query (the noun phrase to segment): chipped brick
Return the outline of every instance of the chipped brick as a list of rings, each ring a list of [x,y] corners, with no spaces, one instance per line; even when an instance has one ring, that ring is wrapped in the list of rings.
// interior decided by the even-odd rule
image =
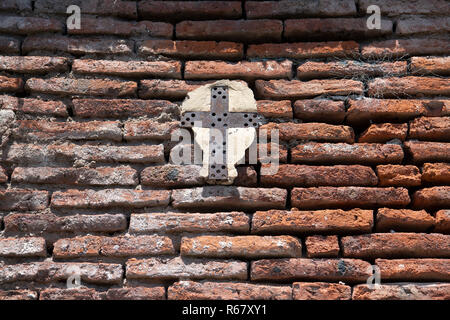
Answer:
[[[315,236],[311,236],[307,237],[305,243],[306,243],[307,257],[312,258],[322,258],[337,257],[340,249],[337,236],[322,236],[319,235]]]
[[[435,226],[434,231],[443,233],[450,234],[450,210],[440,210],[436,212],[435,219]]]
[[[412,157],[413,162],[417,163],[421,163],[429,161],[434,162],[450,162],[450,143],[432,142],[406,141],[405,144],[405,148]]]
[[[351,300],[351,287],[347,285],[340,283],[313,282],[294,282],[293,285],[293,299],[296,300]]]
[[[25,238],[4,238],[0,239],[0,257],[45,257],[47,253],[46,248],[46,243],[43,238],[31,237]]]
[[[64,72],[68,70],[68,64],[69,62],[67,58],[57,57],[48,57],[28,56],[24,57],[12,56],[2,56],[0,59],[0,70],[5,71],[23,73],[41,73],[60,72]]]
[[[48,204],[49,200],[49,195],[47,191],[43,191],[23,189],[8,189],[6,190],[0,190],[0,210],[10,211],[11,210],[24,211],[28,211],[41,210],[46,208]]]
[[[411,139],[425,140],[436,141],[450,141],[450,117],[421,117],[414,120],[410,122],[409,137]]]
[[[445,208],[450,206],[450,186],[441,186],[437,187],[425,188],[414,192],[413,197],[413,201],[412,203],[415,208]]]
[[[415,74],[420,74],[449,75],[450,73],[449,69],[450,61],[450,57],[412,57],[410,65],[411,72]]]
[[[378,287],[370,287],[366,284],[358,285],[353,288],[352,299],[355,300],[446,300],[450,299],[450,284],[446,283],[405,283],[403,284],[383,284]]]
[[[146,120],[142,121],[138,121],[130,122],[125,123],[124,130],[124,138],[129,141],[149,140],[170,140],[172,132],[179,127],[179,123],[175,121],[173,122],[158,122],[150,120]]]
[[[391,281],[450,281],[450,259],[394,259],[390,260],[382,259],[376,259],[375,261],[376,265],[380,268],[381,278]]]
[[[376,167],[377,175],[379,179],[379,186],[417,186],[421,185],[421,174],[419,170],[416,166],[406,165],[380,165]]]
[[[346,115],[345,106],[343,101],[335,101],[323,99],[315,99],[311,100],[298,100],[294,102],[293,109],[295,118],[307,121],[327,122],[336,123],[342,123]]]
[[[433,217],[424,210],[417,211],[408,209],[399,209],[379,208],[376,217],[376,232],[384,232],[392,230],[399,231],[404,231],[425,232],[434,225],[435,221]]]
[[[446,163],[425,163],[422,170],[423,171],[422,176],[422,181],[438,184],[450,184],[450,164]]]
[[[394,139],[398,139],[402,141],[406,139],[408,128],[407,124],[384,123],[380,124],[372,124],[359,136],[358,142],[363,143],[384,143]]]

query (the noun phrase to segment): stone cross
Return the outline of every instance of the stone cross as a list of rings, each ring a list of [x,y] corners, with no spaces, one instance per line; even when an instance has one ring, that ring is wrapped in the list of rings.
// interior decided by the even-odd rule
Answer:
[[[215,86],[211,88],[211,105],[210,112],[201,111],[186,111],[181,118],[181,127],[188,128],[196,127],[209,128],[210,132],[209,145],[210,154],[205,156],[209,156],[209,168],[208,175],[211,180],[228,180],[227,159],[227,152],[230,152],[230,148],[228,148],[228,138],[227,129],[236,128],[256,128],[263,123],[263,117],[256,112],[229,112],[229,91],[227,86]]]

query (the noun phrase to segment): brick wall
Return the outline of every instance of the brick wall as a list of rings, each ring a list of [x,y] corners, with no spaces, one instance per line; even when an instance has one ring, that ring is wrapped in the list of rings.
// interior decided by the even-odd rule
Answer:
[[[0,11],[0,299],[224,299],[450,299],[450,81],[449,3],[443,0],[393,1],[370,0],[262,1],[237,1],[1,0]],[[247,82],[257,98],[258,111],[270,120],[263,128],[280,130],[280,169],[274,176],[261,175],[261,165],[240,165],[234,186],[208,186],[198,175],[199,167],[172,164],[168,155],[175,144],[169,140],[180,119],[179,105],[188,92],[215,79],[239,79]],[[66,8],[73,3],[82,7],[81,30],[66,28]],[[381,28],[373,31],[366,28],[366,8],[373,3],[381,6]],[[369,265],[376,265],[381,273],[381,287],[372,290],[365,282],[372,273]],[[66,280],[75,273],[80,275],[81,288],[67,289]]]

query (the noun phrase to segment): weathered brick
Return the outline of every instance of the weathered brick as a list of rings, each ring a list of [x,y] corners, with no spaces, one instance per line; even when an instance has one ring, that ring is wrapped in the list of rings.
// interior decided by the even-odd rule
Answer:
[[[60,139],[77,140],[104,140],[122,141],[122,132],[118,122],[112,121],[71,122],[56,122],[41,120],[20,120],[19,125],[14,132],[15,137],[22,139],[26,139],[43,141],[47,141]]]
[[[450,141],[450,117],[421,117],[414,120],[410,122],[409,129],[409,138],[412,139],[424,140],[439,141]]]
[[[223,208],[228,210],[233,209],[241,210],[250,209],[261,209],[284,208],[286,203],[287,191],[283,189],[275,188],[258,188],[236,187],[214,186],[208,186],[189,189],[176,189],[172,191],[173,207],[181,209],[195,209],[199,210],[212,208],[217,209]]]
[[[37,300],[38,296],[37,292],[30,290],[25,290],[21,289],[23,290],[0,290],[0,301],[3,300]]]
[[[0,75],[0,92],[19,92],[23,90],[24,83],[22,78],[13,77],[3,76]]]
[[[3,71],[23,73],[39,73],[62,72],[67,71],[69,62],[67,58],[59,57],[48,57],[28,56],[24,57],[12,56],[0,56],[0,70]]]
[[[371,164],[398,163],[402,161],[404,154],[401,146],[394,144],[381,144],[359,143],[355,144],[337,143],[301,143],[291,149],[291,161],[298,163],[322,163],[359,164]]]
[[[4,183],[8,181],[8,177],[4,168],[0,167],[0,183]]]
[[[263,44],[249,45],[247,52],[247,56],[250,58],[283,58],[281,57],[298,59],[319,58],[333,57],[337,58],[342,57],[350,57],[359,55],[359,45],[354,41],[333,41],[329,42],[310,42],[288,43],[267,43]]]
[[[180,281],[171,285],[168,289],[168,299],[171,300],[290,300],[292,297],[292,290],[290,286],[263,285],[246,283],[230,282],[204,282]]]
[[[122,166],[122,167],[74,168],[35,167],[18,167],[14,169],[11,180],[16,183],[49,184],[91,186],[99,186],[118,185],[125,186],[138,184],[138,178],[137,171],[127,166]]]
[[[323,99],[313,99],[311,100],[298,100],[294,102],[293,109],[295,118],[307,121],[313,121],[331,123],[341,123],[344,121],[346,114],[345,106],[343,101],[335,101]]]
[[[402,284],[383,284],[378,287],[370,287],[366,284],[358,285],[353,288],[352,299],[355,300],[446,300],[450,299],[450,284],[446,283],[404,283]]]
[[[425,188],[414,192],[413,197],[412,205],[416,208],[445,208],[450,206],[450,186],[440,186],[438,187]]]
[[[127,96],[135,96],[137,89],[137,83],[133,81],[126,81],[102,79],[83,79],[61,78],[56,77],[52,78],[46,79],[31,78],[27,80],[25,88],[33,93],[43,93],[67,96],[65,95],[85,95],[118,97]]]
[[[47,191],[43,191],[24,189],[10,189],[4,190],[0,190],[0,210],[10,211],[11,210],[24,211],[28,211],[41,210],[46,208],[48,204],[49,200],[49,195]]]
[[[46,248],[46,244],[45,239],[41,238],[33,237],[29,237],[25,238],[4,238],[0,239],[0,257],[45,257],[47,253]]]
[[[380,124],[372,124],[359,136],[358,142],[365,143],[384,143],[393,139],[397,139],[403,141],[406,139],[408,128],[408,124],[385,123]]]
[[[170,115],[175,115],[179,113],[177,105],[165,100],[147,100],[125,99],[72,99],[74,116],[85,118],[93,117],[98,118],[117,118],[140,117],[157,117],[164,113]]]
[[[172,58],[195,59],[215,59],[238,60],[243,58],[243,44],[233,42],[219,41],[221,42],[211,41],[201,41],[179,40],[179,41],[150,39],[142,42],[138,47],[138,53],[146,55],[160,55]]]
[[[376,97],[394,97],[421,96],[450,95],[450,85],[446,79],[434,77],[424,77],[408,76],[400,78],[396,77],[388,78],[378,78],[373,80],[368,83],[368,95]]]
[[[257,100],[257,107],[258,113],[268,118],[293,118],[293,113],[290,100],[275,101],[269,100]]]
[[[385,14],[389,16],[394,16],[404,14],[423,14],[428,15],[449,13],[450,11],[448,4],[445,0],[416,1],[401,0],[390,3],[382,0],[359,0],[359,11],[365,14],[368,6],[372,5],[376,5],[380,7],[381,11]]]
[[[235,212],[213,213],[209,214],[203,213],[167,213],[131,214],[129,232],[138,234],[159,232],[170,233],[182,233],[186,232],[193,233],[219,232],[236,233],[243,233],[249,231],[249,217],[245,214],[241,212]]]
[[[351,287],[342,283],[311,282],[294,282],[293,285],[293,299],[296,300],[351,300]]]
[[[197,237],[183,237],[181,242],[180,253],[183,256],[222,258],[239,258],[243,259],[256,258],[287,257],[297,257],[301,256],[301,242],[296,238],[289,236],[199,236]]]
[[[141,256],[162,255],[175,254],[175,248],[170,238],[156,235],[144,235],[140,236],[131,236],[109,237],[90,236],[78,237],[74,238],[60,239],[54,243],[53,257],[62,259],[84,257],[118,257]]]
[[[110,15],[131,18],[137,18],[136,2],[117,0],[61,0],[55,3],[53,0],[36,0],[34,5],[35,11],[45,13],[53,13],[66,14],[67,7],[72,4],[77,5],[81,8],[81,12],[85,14],[104,15],[108,16]]]
[[[101,37],[79,38],[74,38],[63,36],[51,36],[53,37],[35,35],[37,36],[29,36],[24,39],[22,46],[22,52],[25,54],[34,51],[40,51],[42,50],[54,52],[66,52],[77,55],[94,54],[106,55],[109,54],[130,54],[133,52],[134,42],[129,40],[105,39]]]
[[[395,31],[396,34],[405,35],[417,34],[440,33],[450,32],[450,24],[448,19],[439,17],[435,18],[409,17],[405,17],[407,18],[402,18],[397,21],[397,25]]]
[[[19,54],[20,52],[20,42],[16,38],[5,36],[0,36],[0,51],[4,54]]]
[[[191,91],[206,83],[197,81],[171,80],[150,79],[152,80],[141,80],[139,90],[139,97],[146,99],[153,98],[160,99],[183,100],[187,95]]]
[[[49,101],[31,98],[19,98],[16,104],[5,107],[5,109],[9,109],[19,113],[31,114],[36,115],[44,115],[62,117],[68,117],[67,105],[61,101]]]
[[[138,5],[138,12],[140,17],[157,20],[170,21],[177,21],[189,19],[195,20],[216,19],[231,19],[240,18],[242,15],[242,7],[240,3],[232,1],[225,2],[209,1],[196,2],[194,1],[140,1]]]
[[[281,62],[273,61],[257,61],[253,62],[245,61],[241,61],[236,63],[232,63],[220,61],[190,61],[186,62],[184,74],[185,74],[185,79],[241,79],[249,80],[260,79],[267,79],[290,78],[292,74],[292,62],[287,60]]]
[[[330,80],[314,80],[303,82],[305,81],[293,80],[271,80],[267,81],[263,80],[258,80],[255,82],[257,95],[262,98],[287,99],[309,98],[324,95],[336,95],[363,94],[363,84],[359,81],[342,79],[340,80],[328,79]]]
[[[424,210],[416,211],[408,209],[399,209],[379,208],[376,217],[376,232],[384,232],[392,230],[397,231],[404,231],[425,232],[434,225],[435,219]]]
[[[75,300],[79,301],[86,300],[101,300],[101,296],[95,289],[91,288],[69,288],[65,289],[57,288],[48,288],[40,291],[39,300],[59,300],[57,301],[66,300]]]
[[[109,300],[165,300],[165,290],[164,286],[155,285],[150,287],[133,287],[113,288],[109,289],[106,293],[106,299]]]
[[[224,279],[247,280],[247,263],[233,260],[213,260],[193,259],[176,257],[174,258],[153,258],[141,260],[133,259],[128,260],[126,264],[126,275],[127,279],[152,279],[165,280],[185,278],[194,279]]]
[[[300,79],[307,79],[337,77],[352,77],[373,76],[402,74],[406,73],[407,69],[406,61],[372,63],[368,63],[351,60],[342,60],[344,61],[330,62],[323,62],[307,61],[299,66],[297,68],[297,77]]]
[[[418,167],[409,165],[380,165],[376,167],[377,175],[379,179],[379,186],[421,186],[421,174]]]
[[[422,169],[422,180],[426,182],[434,183],[439,184],[450,184],[450,164],[446,163],[425,163]]]
[[[245,5],[247,18],[251,19],[262,18],[295,18],[301,16],[313,16],[328,17],[352,15],[356,13],[356,7],[354,2],[350,0],[339,1],[339,2],[325,0],[327,1],[287,0],[280,1],[247,1]]]
[[[311,18],[309,19],[289,19],[284,21],[284,31],[283,35],[289,40],[302,40],[306,39],[317,40],[324,39],[328,40],[361,39],[384,36],[392,34],[393,26],[393,21],[386,19],[380,19],[380,28],[370,29],[367,28],[367,18],[330,18],[326,19],[316,18]]]
[[[354,140],[354,133],[351,127],[340,125],[334,125],[322,123],[269,123],[261,126],[260,129],[267,129],[269,134],[273,130],[278,130],[280,140],[312,140],[336,142],[345,142],[352,143]]]
[[[179,122],[176,121],[172,122],[158,122],[150,120],[146,120],[142,121],[137,121],[129,122],[125,123],[124,130],[124,137],[127,141],[152,140],[170,140],[172,132],[179,127]]]
[[[380,259],[375,260],[376,265],[380,268],[381,278],[392,281],[450,281],[450,259],[394,259],[392,260]]]
[[[264,19],[260,20],[220,20],[198,21],[185,21],[181,22],[176,25],[176,35],[177,39],[213,40],[239,41],[242,42],[259,42],[263,41],[267,42],[274,41],[280,41],[283,28],[283,23],[279,20],[271,20]]]
[[[297,210],[289,211],[280,210],[258,211],[253,215],[252,222],[252,233],[275,233],[279,234],[284,233],[318,234],[355,233],[371,232],[373,225],[373,214],[372,210],[368,210],[354,209],[347,211],[339,209],[334,210],[301,211]]]
[[[50,19],[34,17],[8,16],[2,15],[0,22],[0,32],[8,34],[20,34],[24,35],[43,32],[63,32],[63,24],[57,20],[53,19]]]
[[[450,210],[440,210],[436,212],[435,219],[435,226],[434,231],[437,232],[449,234],[450,232]]]
[[[317,235],[315,236],[311,236],[307,237],[305,242],[306,246],[307,257],[312,258],[322,258],[337,257],[339,253],[339,245],[337,236],[323,236]]]
[[[404,143],[405,148],[412,157],[413,162],[418,163],[422,163],[427,161],[438,162],[450,162],[450,143],[430,142],[408,141]]]
[[[26,214],[19,213],[7,215],[4,219],[5,232],[10,234],[14,233],[37,234],[41,235],[51,233],[70,233],[83,232],[87,233],[96,232],[115,232],[127,230],[127,221],[125,216],[121,214],[80,215],[79,214],[68,216],[59,216],[52,214]]]
[[[145,207],[164,206],[168,204],[170,199],[170,192],[165,190],[142,190],[120,189],[106,189],[97,191],[91,190],[77,190],[71,189],[64,192],[54,192],[51,201],[51,206],[55,208],[97,208],[120,207],[140,208]]]
[[[326,281],[335,282],[340,281],[352,283],[365,282],[370,275],[368,271],[369,263],[358,259],[316,259],[293,258],[289,259],[274,259],[260,260],[251,262],[251,274],[250,276],[253,281],[283,281],[292,280],[321,281]]]
[[[3,0],[0,4],[0,10],[9,10],[14,11],[12,10],[25,11],[31,11],[32,7],[31,0]]]
[[[261,175],[260,181],[263,186],[289,187],[296,186],[372,186],[377,184],[378,180],[372,168],[358,165],[348,166],[337,165],[335,166],[313,166],[286,164],[278,166],[278,173],[271,175]]]
[[[377,258],[418,257],[422,258],[431,257],[450,257],[450,236],[434,233],[430,234],[420,233],[376,233],[356,236],[349,236],[341,238],[342,253],[344,257],[361,258]]]
[[[178,61],[128,61],[106,60],[97,60],[91,59],[81,60],[77,59],[73,61],[72,70],[73,72],[83,74],[101,74],[128,77],[147,77],[170,78],[181,78],[181,63]]]
[[[291,202],[294,207],[307,209],[320,208],[358,207],[388,206],[397,207],[402,207],[410,204],[410,198],[408,194],[408,190],[404,188],[379,188],[357,187],[319,187],[315,188],[293,188],[291,196]]]
[[[412,57],[410,65],[411,72],[415,74],[424,74],[445,75],[450,75],[450,57]]]

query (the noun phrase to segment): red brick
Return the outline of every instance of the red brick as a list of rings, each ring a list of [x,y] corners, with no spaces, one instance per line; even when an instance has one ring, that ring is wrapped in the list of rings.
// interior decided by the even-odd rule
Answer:
[[[45,257],[47,253],[45,239],[41,238],[33,237],[29,237],[25,238],[4,238],[0,239],[0,257]]]
[[[413,162],[418,163],[422,163],[427,161],[438,162],[450,162],[450,143],[430,142],[408,141],[404,143],[405,148],[412,157]]]
[[[407,35],[423,33],[427,34],[430,33],[444,33],[450,31],[450,24],[448,23],[448,19],[439,17],[435,18],[408,17],[407,18],[403,18],[397,21],[397,25],[394,33],[401,35]]]
[[[4,168],[0,167],[0,183],[4,183],[8,181],[8,177],[6,172]]]
[[[345,142],[352,143],[354,140],[354,133],[351,127],[340,125],[334,125],[322,123],[268,123],[260,127],[260,129],[266,129],[269,133],[273,130],[278,130],[280,140],[312,140],[336,142]]]
[[[344,121],[346,114],[345,106],[343,101],[335,101],[323,99],[313,99],[311,100],[298,100],[294,102],[293,109],[295,118],[307,121],[312,121],[332,123],[341,123]]]
[[[160,55],[173,58],[192,59],[214,59],[239,60],[243,58],[243,44],[232,42],[200,41],[181,40],[179,41],[150,39],[152,40],[144,40],[138,47],[138,53],[146,55]]]
[[[0,301],[3,300],[37,300],[38,296],[37,292],[29,290],[0,290]]]
[[[19,54],[20,52],[20,42],[16,38],[5,36],[0,36],[0,51],[4,54]]]
[[[130,236],[110,237],[88,236],[64,239],[60,239],[54,243],[53,258],[63,259],[83,257],[114,257],[145,256],[175,254],[175,248],[170,238],[156,235]]]
[[[450,210],[438,210],[440,211],[436,212],[435,219],[436,222],[434,231],[437,232],[443,233],[450,234]]]
[[[410,198],[408,194],[408,190],[404,188],[379,188],[357,187],[319,187],[315,188],[293,188],[291,196],[291,202],[294,207],[305,209],[328,208],[351,207],[362,207],[385,206],[402,207],[410,204]]]
[[[128,36],[142,36],[166,38],[171,38],[173,33],[173,27],[170,23],[160,22],[144,21],[134,22],[124,21],[108,18],[94,18],[82,17],[81,29],[68,29],[68,34],[81,35],[105,35]]]
[[[36,17],[7,16],[2,16],[0,23],[0,32],[10,34],[19,34],[24,35],[43,32],[63,32],[63,24],[57,20],[53,19],[40,18]]]
[[[94,140],[103,139],[117,141],[122,141],[122,132],[118,122],[112,121],[71,122],[54,122],[42,120],[20,120],[19,125],[14,132],[15,136],[22,139],[27,139],[45,141],[61,139],[76,140]]]
[[[415,74],[424,74],[445,75],[450,75],[450,57],[412,57],[410,65],[411,72]]]
[[[372,5],[376,5],[380,7],[382,13],[390,16],[394,16],[404,14],[423,14],[427,15],[438,14],[444,14],[450,12],[447,1],[443,0],[416,1],[402,0],[396,1],[391,3],[380,0],[360,0],[359,3],[360,4],[359,9],[360,12],[365,14],[368,6]]]
[[[24,39],[22,46],[22,52],[25,54],[30,52],[43,50],[53,52],[67,52],[75,55],[96,54],[102,55],[113,54],[125,54],[129,55],[133,52],[134,42],[127,40],[105,39],[101,37],[81,38],[71,38],[64,36],[54,36],[50,37],[46,36],[29,36]]]
[[[257,61],[253,62],[245,61],[241,61],[236,63],[232,63],[220,61],[190,61],[186,62],[184,74],[185,74],[185,79],[220,79],[224,78],[229,79],[243,79],[247,80],[262,79],[267,79],[290,78],[292,74],[292,62],[290,61],[286,60],[281,62],[273,61]]]
[[[249,45],[247,52],[247,56],[250,58],[281,58],[281,57],[297,59],[319,58],[334,57],[334,58],[355,56],[359,55],[359,45],[354,41],[332,41],[330,42],[310,42],[288,43],[269,43],[253,45]]]
[[[237,187],[215,186],[208,186],[206,187],[199,187],[191,189],[176,189],[172,191],[173,207],[179,209],[194,209],[198,210],[211,209],[225,209],[230,210],[261,209],[284,208],[286,204],[287,190],[276,188],[257,188]]]
[[[268,118],[293,118],[293,113],[290,100],[275,101],[269,100],[258,100],[257,105],[258,113]]]
[[[0,4],[0,10],[5,10],[12,11],[16,10],[23,11],[31,11],[32,7],[31,0],[3,0]]]
[[[128,166],[120,166],[122,167],[74,168],[35,167],[27,167],[29,168],[19,167],[15,168],[11,177],[11,180],[16,183],[45,184],[72,185],[87,186],[100,186],[119,185],[123,186],[132,185],[136,185],[139,183],[138,178],[137,171]]]
[[[343,256],[355,258],[385,258],[408,257],[418,257],[422,258],[431,257],[450,257],[450,236],[434,233],[430,234],[420,233],[375,233],[366,235],[350,236],[341,238],[341,244]]]
[[[442,186],[438,187],[426,188],[416,191],[413,196],[413,201],[412,203],[415,208],[445,208],[450,206],[450,186]]]
[[[84,232],[88,233],[95,232],[116,232],[126,230],[127,226],[127,221],[125,216],[121,214],[78,215],[80,214],[68,216],[59,216],[52,214],[25,214],[19,213],[17,214],[9,214],[4,218],[5,232],[10,233],[40,234],[57,233],[69,233]]]
[[[71,189],[64,192],[59,191],[53,193],[51,204],[52,207],[57,208],[105,208],[114,207],[137,208],[145,207],[164,206],[168,204],[170,199],[170,192],[165,190],[142,190],[120,189],[106,189],[97,191],[91,190],[77,190]]]
[[[132,81],[124,81],[104,79],[83,79],[61,78],[54,77],[56,78],[43,79],[31,78],[27,80],[25,88],[33,93],[40,93],[60,95],[86,95],[118,97],[127,96],[135,96],[137,88],[137,83]]]
[[[408,128],[408,124],[385,123],[380,124],[372,124],[359,136],[358,142],[365,143],[384,143],[390,140],[397,139],[403,141],[406,139]]]
[[[170,233],[182,233],[186,232],[191,233],[222,232],[233,233],[244,233],[249,231],[249,217],[245,214],[241,212],[233,212],[213,213],[209,214],[205,213],[172,213],[162,213],[132,214],[130,221],[129,232],[138,234],[147,233],[151,234],[155,232]]]
[[[23,90],[23,87],[24,83],[22,79],[23,78],[15,78],[11,77],[3,76],[0,75],[0,92],[19,92]]]
[[[372,210],[368,210],[354,209],[346,211],[340,209],[328,210],[306,211],[301,211],[294,209],[292,211],[276,210],[262,211],[258,211],[253,215],[252,224],[252,233],[274,233],[278,234],[287,233],[315,234],[320,233],[330,234],[343,233],[358,233],[371,232],[373,225],[373,214]]]
[[[199,186],[205,183],[205,179],[199,175],[201,166],[193,165],[164,165],[160,166],[153,166],[145,168],[141,173],[141,183],[144,185],[148,185],[156,187],[172,187],[195,186]]]
[[[422,170],[422,181],[438,184],[450,184],[450,164],[446,163],[425,163]]]
[[[283,28],[283,23],[279,20],[211,20],[209,21],[185,21],[181,22],[176,25],[176,35],[177,39],[213,40],[221,40],[245,42],[259,42],[263,41],[267,42],[274,41],[280,41]]]
[[[291,161],[298,163],[322,163],[326,164],[330,162],[344,164],[369,164],[400,163],[403,158],[403,151],[401,146],[394,144],[379,144],[359,143],[355,144],[337,143],[301,143],[291,149]]]
[[[151,1],[147,0],[138,2],[138,12],[140,17],[143,18],[157,20],[170,21],[174,20],[177,21],[189,19],[195,20],[218,19],[233,19],[242,17],[242,7],[239,2],[231,1],[226,2],[208,1],[197,2],[193,1]]]
[[[69,5],[74,4],[80,6],[82,14],[104,15],[109,16],[111,15],[129,18],[137,18],[136,2],[117,0],[62,0],[55,3],[53,0],[36,0],[34,7],[36,12],[66,14],[67,8]]]
[[[109,300],[165,300],[165,287],[163,286],[156,285],[151,287],[133,287],[113,288],[109,289],[106,294],[106,299]]]
[[[425,140],[438,141],[450,141],[450,117],[421,117],[414,120],[410,122],[409,137],[411,139]]]
[[[183,237],[181,242],[180,253],[183,256],[223,258],[237,258],[246,259],[280,257],[297,257],[301,256],[301,242],[296,238],[289,236],[218,236]]]
[[[450,39],[443,37],[436,37],[430,38],[418,38],[386,40],[378,41],[366,44],[361,46],[361,55],[365,58],[380,58],[384,59],[389,58],[400,58],[405,56],[422,55],[447,54],[450,49]]]
[[[157,117],[162,114],[174,115],[178,114],[178,107],[176,104],[163,100],[146,100],[124,99],[72,99],[74,116],[84,118],[88,118],[92,117],[97,118],[117,118],[140,117],[148,116],[149,117]]]
[[[355,39],[366,39],[372,37],[378,37],[392,34],[393,24],[391,20],[381,19],[381,25],[380,29],[367,29],[367,18],[329,18],[327,19],[315,18],[309,19],[289,19],[284,21],[284,36],[289,40],[297,40],[312,39],[317,40],[324,39],[328,40]]]
[[[179,127],[179,122],[160,122],[144,120],[145,121],[139,121],[129,122],[125,123],[124,130],[124,138],[128,141],[149,140],[170,140],[171,136],[171,133]]]
[[[247,1],[245,5],[247,18],[251,19],[260,18],[295,18],[301,16],[315,16],[326,17],[343,16],[356,14],[356,7],[354,2],[350,0],[338,1],[340,2],[332,1],[309,1],[287,0],[281,1]]]
[[[150,279],[165,280],[185,278],[193,279],[224,279],[247,280],[247,263],[233,260],[215,260],[193,259],[176,257],[174,258],[153,258],[141,260],[133,259],[128,260],[126,264],[126,279]]]
[[[450,85],[446,79],[444,79],[433,77],[422,77],[408,76],[406,77],[398,78],[394,77],[390,78],[378,78],[369,82],[368,85],[368,95],[375,97],[386,97],[390,98],[395,97],[421,96],[450,95]]]
[[[282,144],[278,144],[278,145],[273,142],[271,142],[264,145],[265,144],[258,144],[258,162],[261,163],[267,163],[272,161],[273,163],[273,157],[278,157],[279,162],[282,163],[286,163],[287,161],[287,155],[288,151],[286,146]],[[278,148],[278,156],[274,155],[272,155],[271,151],[272,149],[272,145]],[[262,150],[265,146],[267,154],[265,155],[262,154]]]
[[[398,231],[402,231],[425,232],[434,225],[434,218],[430,215],[424,210],[416,211],[408,209],[399,209],[379,208],[376,217],[376,232],[386,232],[391,230]]]
[[[42,115],[56,116],[63,117],[68,117],[67,107],[65,103],[61,101],[47,101],[38,99],[28,98],[20,98],[16,107],[10,109],[14,111],[27,114]]]
[[[312,282],[297,282],[293,284],[293,299],[298,300],[351,300],[351,287],[347,285],[340,283],[313,282]]]
[[[204,82],[194,81],[174,80],[167,80],[153,79],[149,80],[140,80],[139,97],[146,99],[153,98],[160,99],[183,100],[187,95],[191,91],[207,83]]]
[[[369,287],[369,285],[358,285],[353,288],[352,299],[355,300],[450,300],[450,284],[446,283],[404,283],[402,284],[383,284],[378,287]]]
[[[363,86],[361,82],[352,80],[337,80],[331,79],[329,80],[313,80],[305,82],[297,80],[271,80],[267,81],[263,80],[257,80],[255,84],[256,86],[257,95],[262,98],[287,99],[309,98],[322,95],[336,95],[363,94]]]
[[[101,300],[101,296],[95,289],[91,288],[70,288],[66,289],[56,288],[49,288],[40,291],[40,295],[39,300],[59,300],[57,301],[66,300],[64,301],[71,300],[75,300],[79,301],[86,300]]]
[[[311,236],[306,238],[306,243],[307,257],[312,258],[317,258],[338,257],[339,251],[339,245],[337,236]]]
[[[71,68],[73,72],[83,74],[101,74],[128,77],[148,77],[171,78],[181,78],[181,63],[178,61],[128,61],[106,60],[92,60],[94,59],[81,60],[75,59]]]
[[[48,57],[28,56],[24,57],[12,56],[0,56],[0,70],[5,71],[23,73],[41,73],[60,72],[64,72],[68,70],[68,66],[69,62],[67,58],[57,57]]]
[[[168,289],[168,299],[171,300],[290,300],[292,297],[292,290],[290,286],[263,285],[246,283],[228,282],[205,282],[179,281],[171,285]]]
[[[0,190],[0,210],[10,211],[11,210],[24,211],[28,211],[41,210],[46,208],[48,204],[49,200],[49,195],[47,191],[43,191],[24,189],[10,189],[4,190]]]
[[[380,165],[376,167],[377,175],[379,179],[379,186],[421,186],[421,174],[418,167],[409,165]]]
[[[260,260],[251,262],[251,274],[250,276],[253,281],[283,281],[292,280],[321,281],[328,281],[333,282],[342,281],[352,283],[364,282],[370,275],[367,270],[370,264],[364,261],[355,259],[316,259],[292,258],[290,259],[276,259]]]
[[[450,259],[398,259],[394,260],[376,259],[375,261],[376,265],[380,268],[381,278],[392,281],[450,281]]]

